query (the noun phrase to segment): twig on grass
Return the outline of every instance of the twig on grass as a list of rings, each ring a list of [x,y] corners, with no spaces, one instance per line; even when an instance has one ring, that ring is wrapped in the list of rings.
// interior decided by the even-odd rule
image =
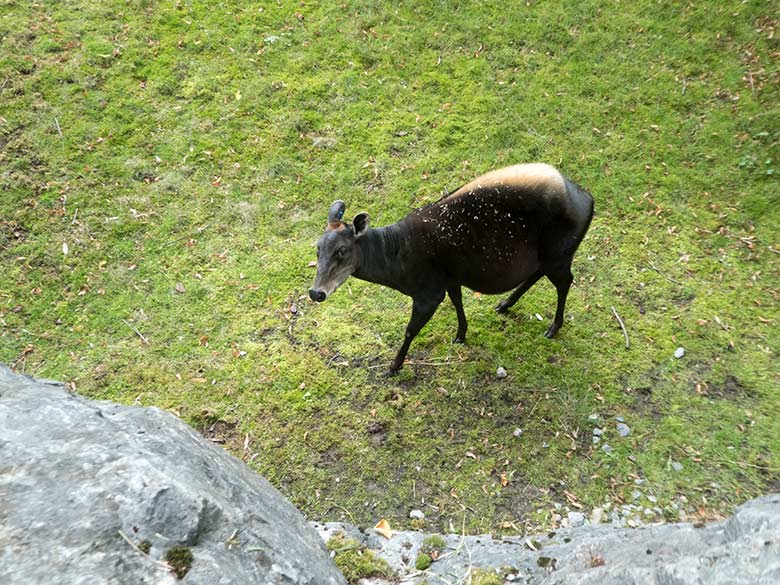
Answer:
[[[619,323],[625,337],[625,341],[626,349],[630,349],[630,343],[628,334],[625,326],[623,321],[617,312],[613,305],[611,308],[613,314]]]
[[[149,345],[149,342],[147,338],[134,326],[126,320],[122,318],[122,322],[127,326],[134,332],[139,336],[143,343]]]
[[[421,366],[431,366],[435,367],[440,366],[457,365],[462,364],[475,363],[472,361],[450,361],[434,362],[414,361],[410,361],[406,360],[408,361],[404,361],[404,365]],[[371,369],[386,367],[386,364],[376,364],[374,365],[366,366],[366,368]]]
[[[180,236],[162,244],[161,247],[163,248],[168,247],[182,240],[190,237],[189,233]],[[209,224],[205,224],[195,230],[199,234],[201,233],[209,227]]]
[[[739,462],[725,459],[718,462],[722,463],[726,463],[734,465],[741,468],[745,467],[749,467],[775,473],[780,473],[780,468],[774,468],[750,463],[746,462]]]

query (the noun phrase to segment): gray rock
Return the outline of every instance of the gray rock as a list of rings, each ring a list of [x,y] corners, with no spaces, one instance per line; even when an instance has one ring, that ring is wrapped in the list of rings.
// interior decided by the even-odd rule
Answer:
[[[570,511],[567,516],[569,527],[577,527],[581,526],[585,524],[585,518],[584,514],[574,511]]]
[[[613,448],[608,444],[604,444],[602,447],[602,450],[607,454],[612,452]]]
[[[501,379],[506,378],[508,374],[506,369],[503,367],[499,366],[496,371],[496,374],[497,378]]]
[[[620,435],[620,436],[625,437],[629,435],[631,431],[629,426],[623,422],[619,422],[616,426],[616,429]]]
[[[422,520],[425,518],[425,514],[420,510],[418,509],[414,509],[410,511],[409,516],[411,519],[415,519]]]
[[[672,461],[671,463],[671,467],[676,471],[678,472],[683,470],[683,465],[680,463],[676,461]]]
[[[18,375],[0,364],[0,582],[4,585],[92,584],[96,583],[172,585],[179,582],[161,560],[172,546],[188,547],[194,558],[183,584],[345,584],[315,531],[277,490],[243,463],[201,437],[173,415],[155,408],[130,407],[92,401],[70,394],[62,385]],[[148,556],[127,543],[149,546]]]
[[[519,427],[514,429],[513,433],[512,433],[514,437],[519,438],[521,437],[523,433],[523,429]]]
[[[685,349],[682,347],[678,347],[675,351],[674,353],[674,357],[678,359],[684,357],[685,353]]]
[[[592,430],[592,434],[596,436],[600,436],[604,433],[603,429],[597,427]]]
[[[467,583],[475,568],[490,571],[510,567],[519,582],[529,585],[628,585],[659,584],[690,585],[775,585],[780,582],[780,493],[751,501],[738,508],[731,519],[696,528],[691,524],[662,524],[634,529],[622,528],[601,524],[562,529],[545,535],[508,537],[445,535],[446,549],[424,574],[414,571],[413,562],[426,535],[413,532],[398,532],[389,540],[359,531],[348,525],[333,524],[322,534],[326,538],[337,530],[343,530],[366,545],[398,571],[403,583],[418,585],[425,582],[434,585],[449,583]],[[630,519],[629,523],[642,527],[641,519]],[[544,558],[553,559],[554,571]],[[527,545],[528,540],[534,542],[535,551]],[[596,557],[604,564],[593,564]]]
[[[601,524],[604,518],[604,513],[605,513],[604,509],[600,508],[594,508],[591,513],[590,523],[596,525]]]

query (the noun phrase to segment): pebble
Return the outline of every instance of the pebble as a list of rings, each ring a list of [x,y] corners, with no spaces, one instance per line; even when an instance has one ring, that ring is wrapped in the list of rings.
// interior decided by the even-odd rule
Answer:
[[[610,453],[613,449],[609,444],[605,444],[602,446],[602,450],[606,453]]]
[[[508,374],[505,368],[500,366],[499,366],[496,371],[496,376],[500,379],[506,378]]]
[[[656,497],[652,495],[647,495],[647,500],[651,502],[652,503],[657,503],[657,497]]]
[[[671,467],[676,471],[682,471],[683,467],[684,466],[680,463],[676,461],[672,461],[671,463]]]
[[[425,514],[420,510],[418,509],[414,509],[410,511],[409,516],[412,519],[422,520],[425,518]]]
[[[636,490],[632,491],[631,495],[634,500],[638,500],[642,495],[642,494],[639,490]]]
[[[678,359],[682,358],[685,354],[685,350],[683,347],[679,347],[675,350],[674,355],[674,357]]]
[[[599,418],[599,414],[597,413],[593,413],[588,416],[588,420],[593,421],[597,421]]]
[[[599,524],[602,522],[604,515],[604,510],[601,508],[593,508],[590,519],[591,524]]]
[[[646,480],[641,478],[638,478],[634,480],[634,484],[638,486],[640,486],[644,484]]]
[[[592,439],[592,444],[595,445],[599,444],[601,440],[602,439],[598,436],[593,436]]]
[[[600,436],[604,433],[603,429],[597,427],[593,429],[592,434],[595,436]]]
[[[616,421],[621,423],[625,422],[625,420],[622,416],[619,416],[615,417],[615,419]]]
[[[616,428],[619,434],[623,437],[627,437],[630,433],[631,431],[629,426],[622,422],[619,422],[616,426]]]
[[[523,433],[523,429],[519,427],[514,429],[513,433],[512,433],[514,437],[520,438],[521,437]]]

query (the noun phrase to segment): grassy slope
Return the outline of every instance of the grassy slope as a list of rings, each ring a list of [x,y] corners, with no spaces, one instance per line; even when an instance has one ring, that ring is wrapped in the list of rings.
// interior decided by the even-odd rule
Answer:
[[[777,360],[780,241],[778,63],[780,24],[770,1],[706,3],[598,2],[460,3],[277,3],[137,2],[3,2],[0,10],[0,359],[25,372],[68,380],[83,395],[168,408],[220,438],[313,517],[370,523],[383,515],[403,526],[410,508],[424,509],[429,528],[484,530],[550,522],[552,504],[574,496],[586,508],[628,498],[638,477],[664,508],[682,494],[704,514],[716,514],[780,482],[780,398]],[[442,364],[407,366],[398,378],[384,377],[408,317],[410,302],[398,293],[353,280],[323,306],[312,306],[303,296],[314,274],[309,264],[331,200],[346,199],[348,216],[364,209],[382,226],[492,167],[530,160],[550,161],[595,195],[598,214],[578,255],[566,326],[553,342],[541,338],[554,309],[554,288],[541,282],[504,318],[492,313],[495,298],[466,295],[470,345],[451,346],[457,319],[447,301],[411,348],[411,361]],[[612,454],[591,446],[592,412],[600,415]],[[622,415],[633,431],[628,438],[617,437],[613,417]],[[632,348],[626,351],[612,305],[627,324]],[[506,381],[493,376],[500,364],[510,372]],[[671,356],[679,345],[687,351],[680,361]]]

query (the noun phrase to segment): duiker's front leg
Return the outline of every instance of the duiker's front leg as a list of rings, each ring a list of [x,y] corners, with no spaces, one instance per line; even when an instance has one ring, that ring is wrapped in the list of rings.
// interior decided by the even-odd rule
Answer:
[[[444,298],[445,294],[444,289],[434,293],[413,297],[413,305],[411,317],[406,329],[404,340],[390,368],[390,373],[396,373],[402,366],[410,345],[412,341],[423,327],[430,319],[438,306]]]

